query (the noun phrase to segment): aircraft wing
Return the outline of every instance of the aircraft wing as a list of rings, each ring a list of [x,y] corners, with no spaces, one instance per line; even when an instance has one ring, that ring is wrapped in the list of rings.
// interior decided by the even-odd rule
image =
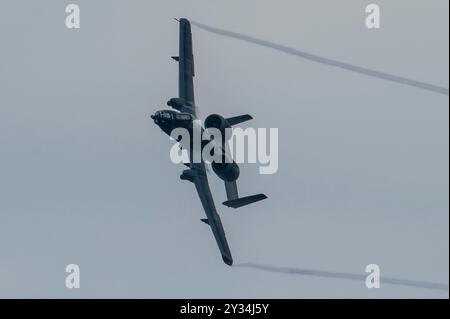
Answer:
[[[219,248],[224,262],[231,266],[233,262],[231,254],[225,235],[221,220],[217,212],[210,189],[206,173],[205,165],[202,159],[201,163],[193,163],[188,165],[190,168],[184,171],[180,178],[188,180],[194,183],[207,218],[201,220],[209,225]],[[179,52],[179,57],[173,57],[179,64],[179,98],[183,101],[182,105],[175,105],[180,111],[189,113],[196,118],[193,78],[195,74],[194,69],[194,63],[192,43],[191,23],[186,19],[179,19],[180,27]]]
[[[189,113],[196,116],[194,90],[193,77],[195,76],[193,51],[191,25],[187,19],[179,19],[180,28],[179,49],[179,57],[173,57],[179,64],[179,98],[185,102],[180,111]]]
[[[221,253],[223,261],[227,264],[231,266],[233,261],[229,247],[226,239],[225,234],[220,217],[217,212],[210,189],[206,173],[205,165],[203,162],[196,164],[190,164],[190,169],[184,171],[182,175],[182,179],[187,179],[194,183],[203,207],[207,218],[201,220],[211,227],[211,229]]]

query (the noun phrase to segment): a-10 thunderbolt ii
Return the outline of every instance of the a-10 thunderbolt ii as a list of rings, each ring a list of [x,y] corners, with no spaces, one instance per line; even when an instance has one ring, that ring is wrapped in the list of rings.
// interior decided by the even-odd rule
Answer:
[[[204,122],[204,127],[195,128],[197,116],[194,95],[193,77],[195,77],[191,25],[187,19],[179,19],[180,28],[179,47],[179,55],[172,57],[179,65],[179,97],[170,99],[167,104],[175,110],[160,110],[150,117],[164,132],[170,136],[173,129],[178,128],[185,128],[191,135],[196,128],[202,132],[206,129],[213,128],[220,130],[221,134],[225,137],[225,130],[230,128],[234,125],[252,119],[249,114],[228,118],[215,114],[209,115]],[[182,172],[180,179],[192,182],[195,186],[207,217],[200,220],[210,226],[222,256],[223,261],[228,265],[233,265],[233,259],[226,238],[223,226],[215,206],[208,182],[204,159],[200,156],[199,162],[192,161],[184,164],[189,168]],[[220,163],[212,162],[211,166],[215,174],[224,181],[228,200],[222,203],[228,207],[237,208],[267,198],[263,193],[239,198],[236,181],[239,176],[239,166],[233,161],[223,161]],[[191,142],[188,147],[191,160],[194,152],[202,152],[193,147]]]

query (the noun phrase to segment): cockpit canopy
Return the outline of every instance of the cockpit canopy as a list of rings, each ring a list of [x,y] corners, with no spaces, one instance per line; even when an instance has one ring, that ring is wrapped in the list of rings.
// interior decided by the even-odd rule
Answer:
[[[155,121],[156,124],[161,125],[161,124],[166,125],[181,126],[185,126],[187,122],[191,122],[193,118],[192,117],[189,113],[178,112],[173,110],[161,110],[156,112],[155,113],[155,114],[150,117]]]
[[[160,119],[165,119],[169,120],[172,119],[172,115],[168,112],[172,112],[170,111],[157,111],[154,116],[155,118]]]

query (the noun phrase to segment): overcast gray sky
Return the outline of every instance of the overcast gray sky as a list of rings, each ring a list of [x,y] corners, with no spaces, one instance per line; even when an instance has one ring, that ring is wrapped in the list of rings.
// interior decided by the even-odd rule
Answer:
[[[448,291],[382,284],[381,288],[368,290],[362,281],[277,273],[223,264],[210,229],[198,220],[205,215],[192,184],[178,180],[183,167],[169,162],[170,140],[147,118],[177,94],[177,65],[169,58],[178,52],[178,26],[173,17],[185,17],[210,26],[245,34],[324,57],[449,88],[448,1],[376,0],[381,8],[381,30],[367,30],[364,23],[366,0],[321,1],[202,0],[178,1],[73,0],[81,7],[81,30],[65,29],[65,1],[3,0],[0,12],[0,293],[0,297],[82,297],[337,298],[448,297]],[[255,119],[247,125],[279,128],[279,169],[276,175],[259,175],[257,165],[244,165],[239,182],[241,195],[265,192],[270,199],[236,210],[224,207],[225,192],[221,181],[210,175],[210,182],[236,264],[246,263],[364,275],[365,265],[375,263],[381,267],[381,276],[447,284],[449,280],[449,121],[448,96],[389,82],[319,64],[259,46],[215,35],[193,26],[196,100],[202,118],[214,112],[228,116],[250,113]],[[64,286],[66,264],[77,263],[81,269],[81,288],[69,290]]]

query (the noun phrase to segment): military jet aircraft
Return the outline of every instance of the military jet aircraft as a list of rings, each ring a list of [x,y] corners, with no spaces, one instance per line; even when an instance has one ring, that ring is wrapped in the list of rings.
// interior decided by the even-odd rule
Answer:
[[[187,129],[191,135],[195,128],[196,111],[193,80],[195,75],[191,27],[190,22],[186,19],[177,20],[180,26],[179,49],[179,55],[171,57],[179,63],[179,97],[170,99],[166,104],[174,109],[157,111],[151,118],[164,132],[170,136],[173,129],[181,127]],[[184,164],[189,168],[182,172],[180,179],[192,182],[195,186],[206,215],[201,221],[210,226],[222,256],[223,261],[230,266],[234,263],[226,238],[223,226],[215,206],[208,182],[206,166],[200,155],[201,160],[197,162],[192,161]],[[237,208],[267,198],[263,193],[239,198],[236,181],[239,176],[239,166],[232,160],[230,163],[210,163],[215,174],[224,181],[228,200],[222,203],[228,207]],[[225,119],[222,115],[212,114],[205,119],[204,127],[199,127],[201,131],[210,128],[216,128],[225,136],[225,129],[230,128],[235,125],[253,118],[248,114]],[[192,144],[188,146],[191,160],[193,158],[192,154],[197,151]]]

